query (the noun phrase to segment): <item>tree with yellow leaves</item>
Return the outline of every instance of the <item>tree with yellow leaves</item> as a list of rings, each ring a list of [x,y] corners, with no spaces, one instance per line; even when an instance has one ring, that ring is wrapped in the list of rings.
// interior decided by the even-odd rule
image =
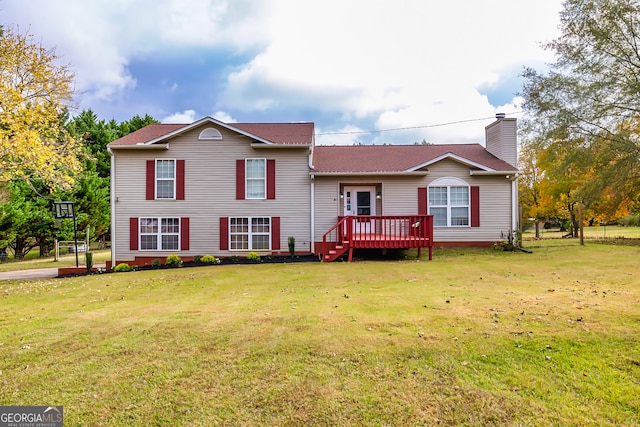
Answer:
[[[69,189],[73,184],[75,175],[82,170],[81,162],[77,159],[81,152],[80,142],[65,130],[62,118],[73,100],[73,83],[74,75],[66,65],[59,65],[55,51],[33,41],[32,37],[9,28],[5,29],[0,27],[0,181],[19,179],[28,182],[40,181],[52,188]]]

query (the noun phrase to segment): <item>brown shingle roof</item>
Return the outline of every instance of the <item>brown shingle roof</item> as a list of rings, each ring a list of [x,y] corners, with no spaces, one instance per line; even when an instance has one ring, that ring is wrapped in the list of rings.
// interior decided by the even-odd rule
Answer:
[[[314,172],[323,173],[387,173],[412,171],[436,159],[448,156],[480,165],[495,171],[516,171],[515,167],[487,152],[485,148],[479,144],[448,144],[446,145],[409,145],[357,146],[315,146],[314,151],[313,162]]]
[[[314,123],[308,122],[301,123],[231,123],[228,125],[274,143],[281,144],[304,144],[309,145],[313,142],[314,130]]]
[[[184,124],[151,124],[109,143],[109,146],[130,145],[135,145],[138,143],[142,143],[150,141],[174,131],[185,126]]]
[[[241,131],[255,136],[275,144],[307,145],[311,145],[313,141],[314,131],[314,123],[304,122],[306,123],[231,123],[226,125],[231,128],[235,128]],[[109,146],[127,146],[146,143],[162,137],[190,125],[184,124],[151,124],[110,143]]]

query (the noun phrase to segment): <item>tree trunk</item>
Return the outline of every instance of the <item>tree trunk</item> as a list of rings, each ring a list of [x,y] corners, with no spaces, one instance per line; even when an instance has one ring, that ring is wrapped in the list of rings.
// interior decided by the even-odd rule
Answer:
[[[48,257],[53,247],[48,237],[49,236],[41,235],[37,237],[37,245],[39,246],[40,252],[40,257]]]
[[[31,249],[27,243],[27,239],[18,237],[10,245],[14,252],[14,258],[17,260],[23,260],[26,255]]]
[[[570,204],[569,206],[569,210],[571,226],[571,234],[573,238],[575,238],[579,237],[579,222],[576,213],[574,209],[574,204]]]

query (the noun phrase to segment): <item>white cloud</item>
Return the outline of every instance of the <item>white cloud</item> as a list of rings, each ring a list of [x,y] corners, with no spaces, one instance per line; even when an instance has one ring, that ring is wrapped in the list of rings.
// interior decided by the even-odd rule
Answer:
[[[526,64],[533,56],[538,63],[543,58],[552,59],[548,53],[542,51],[539,44],[553,37],[560,1],[547,1],[532,7],[522,2],[501,2],[477,1],[436,3],[417,0],[399,2],[370,1],[365,8],[357,1],[331,0],[310,3],[291,0],[277,1],[271,33],[273,39],[268,49],[240,70],[230,75],[225,102],[239,109],[267,110],[281,105],[283,94],[290,105],[298,106],[313,102],[314,107],[327,111],[342,111],[352,118],[377,117],[378,129],[446,122],[494,115],[495,109],[476,87],[497,83],[502,69],[514,70],[513,64]],[[456,126],[455,131],[435,129],[426,132],[427,139],[443,139],[464,142],[482,136],[482,127],[470,124]],[[311,20],[295,19],[300,16],[314,16]],[[285,96],[291,93],[297,94],[293,100]],[[387,136],[382,134],[377,140],[384,141]]]
[[[195,110],[186,110],[182,112],[177,112],[160,120],[162,123],[185,124],[189,124],[199,119]]]
[[[237,122],[229,113],[222,111],[217,111],[210,116],[214,118],[217,120],[221,121],[225,123],[233,123]]]
[[[315,130],[316,134],[315,143],[317,145],[337,145],[341,146],[348,145],[355,145],[361,143],[363,135],[365,135],[366,131],[358,127],[349,125],[341,128],[335,131],[329,131],[316,128]]]

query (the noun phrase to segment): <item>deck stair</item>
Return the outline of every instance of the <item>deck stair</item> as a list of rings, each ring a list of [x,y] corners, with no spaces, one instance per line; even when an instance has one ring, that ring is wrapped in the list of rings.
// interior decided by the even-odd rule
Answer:
[[[339,258],[346,253],[349,249],[349,245],[346,240],[342,245],[335,245],[334,249],[330,249],[323,257],[323,261],[328,262],[332,262]]]
[[[348,260],[352,261],[353,250],[360,248],[378,248],[382,249],[391,248],[404,249],[417,248],[419,257],[422,248],[428,248],[430,261],[432,257],[433,237],[433,215],[400,215],[398,216],[347,216],[338,218],[338,222],[324,234],[320,253],[322,262],[333,262],[348,252]]]

